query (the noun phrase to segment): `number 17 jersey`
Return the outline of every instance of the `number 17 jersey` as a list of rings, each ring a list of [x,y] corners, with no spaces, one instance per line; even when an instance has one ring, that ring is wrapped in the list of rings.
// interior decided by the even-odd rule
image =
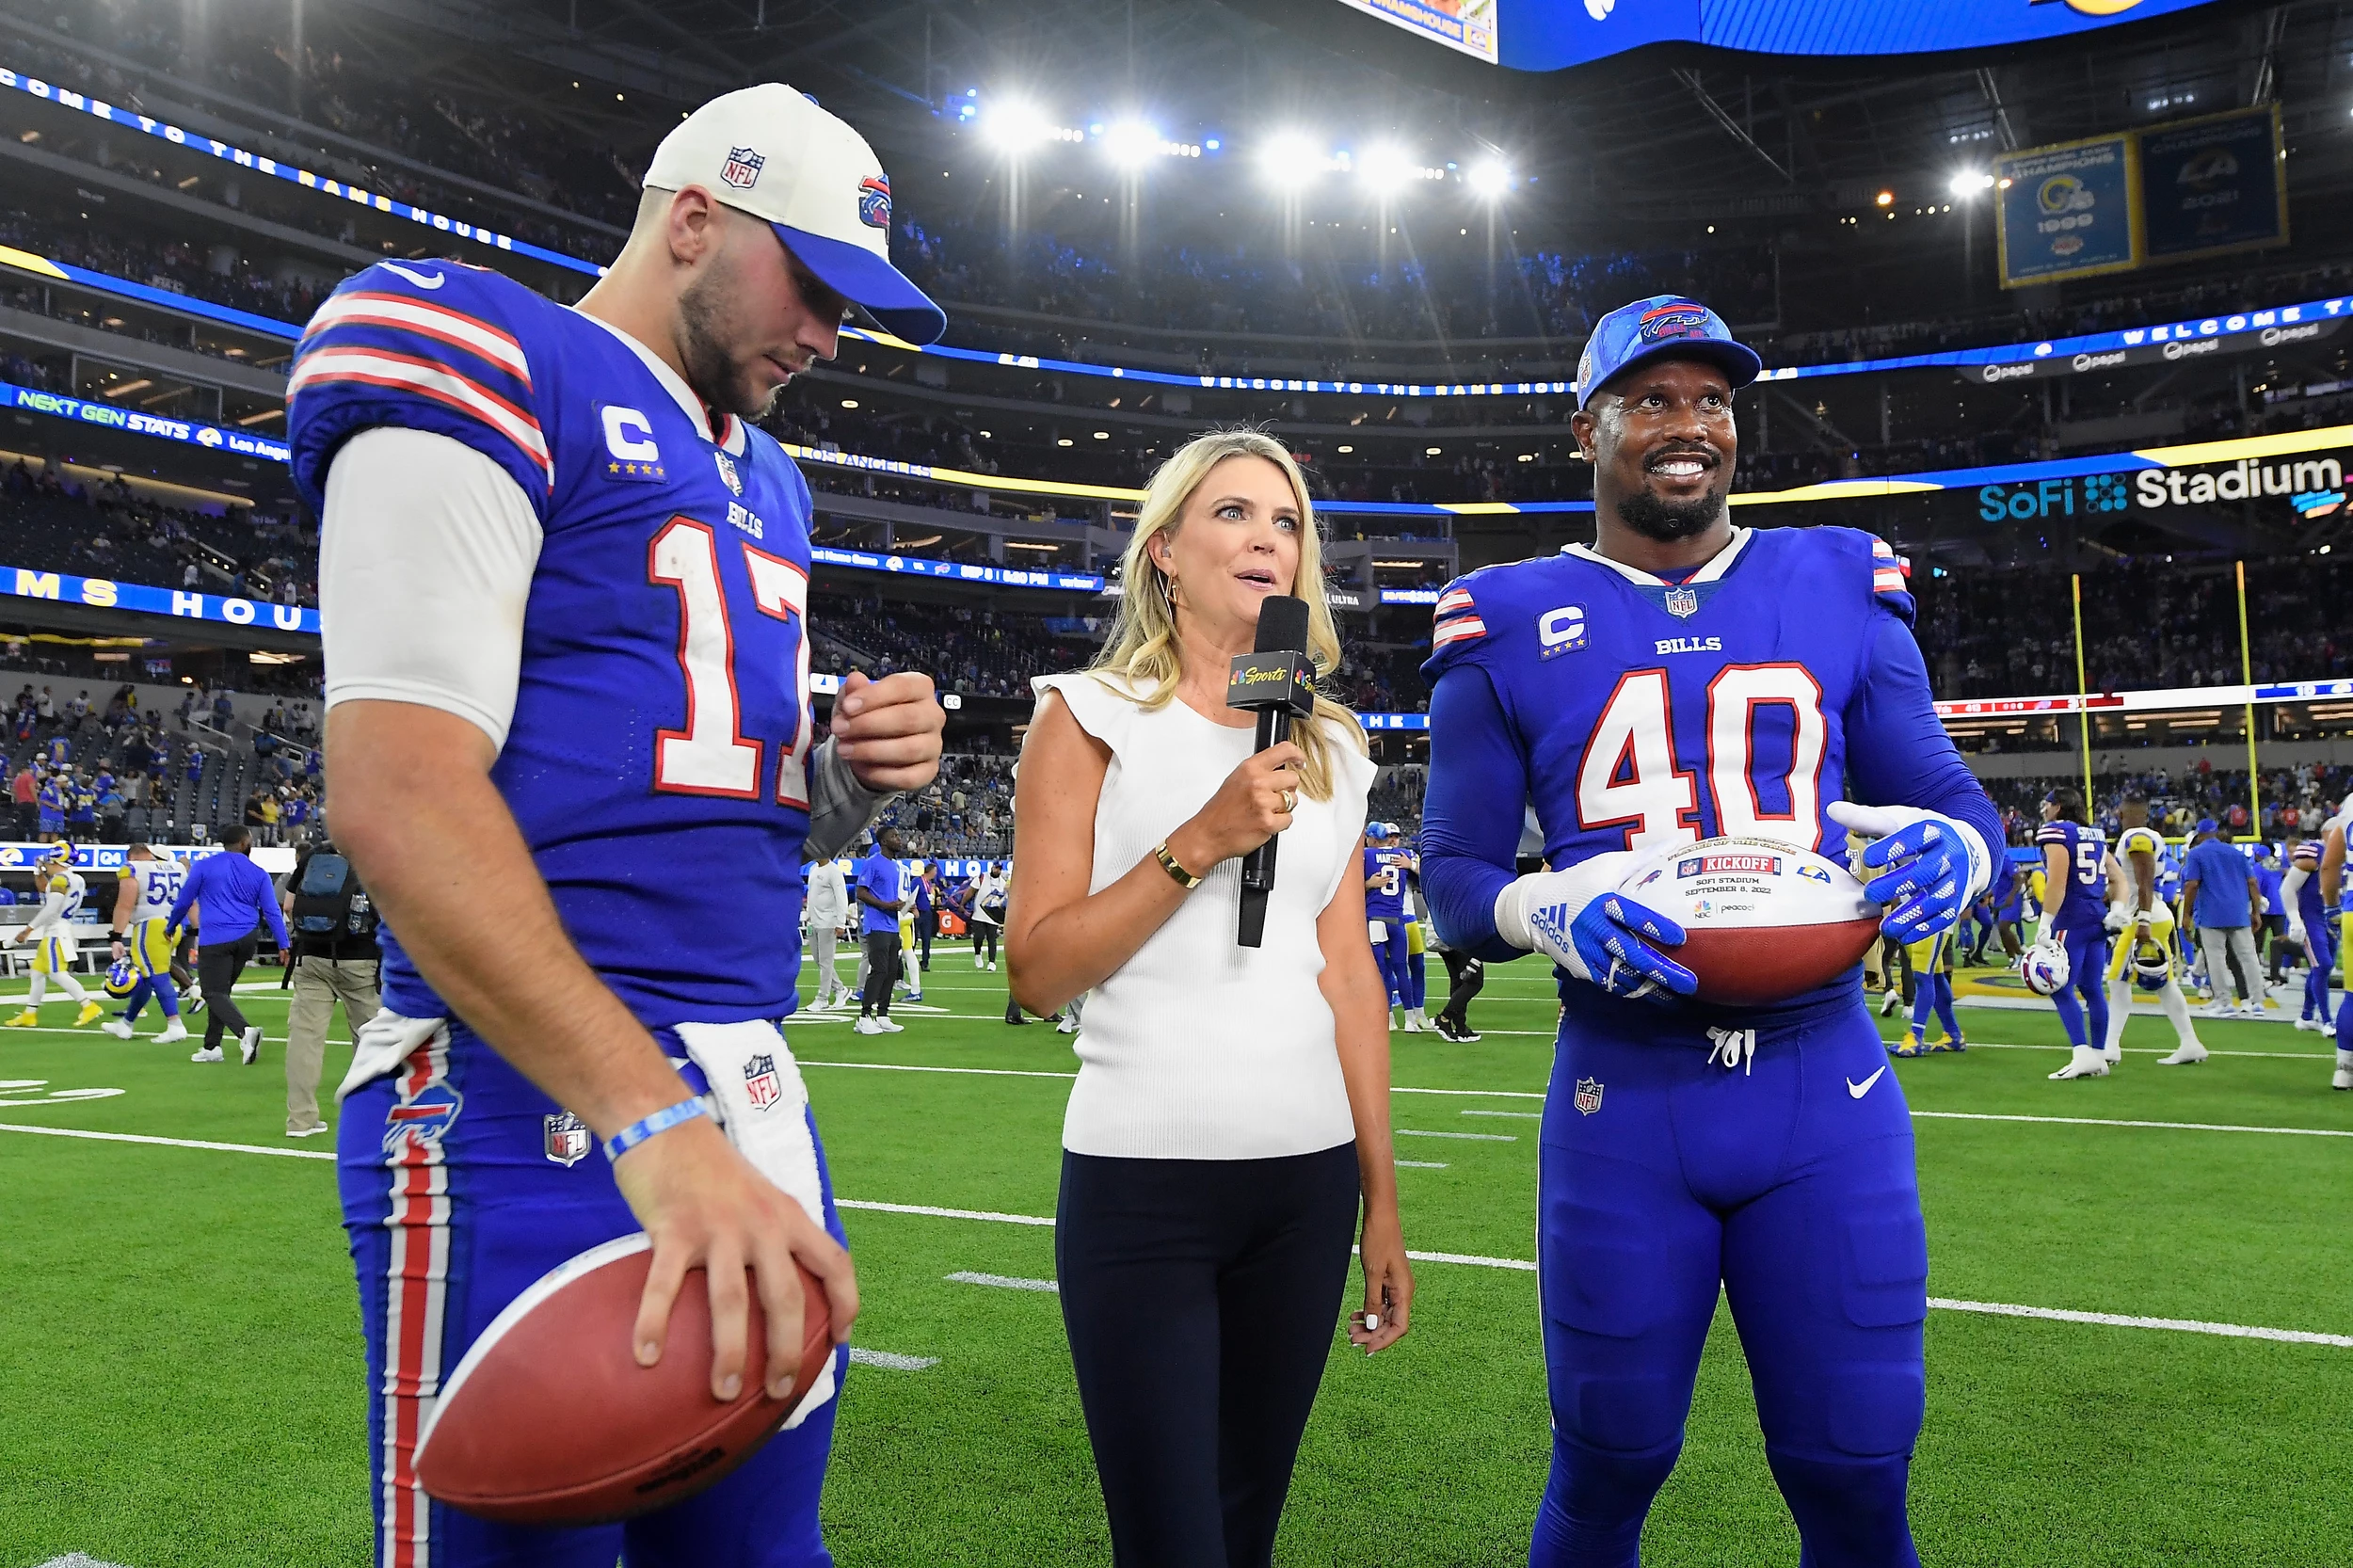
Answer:
[[[723,414],[715,430],[685,384],[640,344],[490,270],[436,261],[377,264],[343,283],[307,327],[289,384],[294,477],[308,504],[322,514],[328,469],[343,441],[372,426],[399,426],[452,438],[496,461],[527,497],[542,532],[525,613],[512,726],[491,771],[581,954],[646,1024],[779,1018],[795,1004],[801,846],[808,831],[809,491],[775,440]],[[382,934],[384,1003],[398,1015],[447,1014],[389,929]],[[462,868],[466,844],[438,846]]]

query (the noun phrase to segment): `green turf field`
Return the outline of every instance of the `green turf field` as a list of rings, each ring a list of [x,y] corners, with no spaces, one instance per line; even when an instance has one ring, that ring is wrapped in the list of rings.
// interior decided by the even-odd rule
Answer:
[[[1,1033],[0,1152],[0,1568],[77,1553],[132,1568],[364,1564],[370,1553],[360,1341],[328,1164],[325,1140],[285,1141],[277,1040],[255,1067],[190,1065],[186,1048],[119,1043],[92,1029]],[[2353,1155],[2353,1096],[2329,1092],[2329,1042],[2274,1024],[2201,1022],[2213,1063],[2159,1070],[2169,1029],[2137,1018],[2117,1077],[2055,1085],[2062,1035],[2050,1013],[1964,1008],[1975,1049],[1896,1065],[1914,1111],[1937,1300],[2353,1336],[2353,1260],[2341,1222]],[[2345,1411],[2353,1410],[2353,1346],[1941,1309],[1929,1320],[1929,1409],[1912,1487],[1914,1527],[1929,1564],[2317,1564],[2353,1563]],[[1398,1094],[1393,1113],[1401,1135],[1408,1246],[1482,1261],[1423,1261],[1412,1336],[1374,1362],[1352,1355],[1339,1334],[1302,1457],[1278,1561],[1349,1566],[1521,1563],[1548,1448],[1533,1273],[1497,1263],[1533,1256],[1537,1093],[1544,1087],[1554,1004],[1534,963],[1496,970],[1473,1013],[1482,1042],[1397,1035],[1395,1083],[1475,1094]],[[845,1213],[866,1299],[859,1346],[936,1363],[921,1370],[853,1369],[825,1505],[828,1535],[843,1564],[1103,1564],[1110,1554],[1053,1296],[949,1281],[953,1272],[1049,1278],[1051,1230],[992,1219],[855,1209]],[[840,1021],[793,1026],[841,1197],[1026,1217],[1052,1214],[1069,1041],[1047,1027],[1005,1028],[1001,980],[944,951],[904,1034],[861,1038]],[[1768,1478],[1737,1339],[1719,1314],[1679,1468],[1650,1519],[1645,1560],[1661,1564],[1795,1563],[1798,1544]],[[245,1145],[214,1149],[35,1135],[35,1126]],[[241,996],[273,1038],[283,1033],[282,992]],[[2053,1122],[2050,1117],[2200,1124],[2172,1128]]]

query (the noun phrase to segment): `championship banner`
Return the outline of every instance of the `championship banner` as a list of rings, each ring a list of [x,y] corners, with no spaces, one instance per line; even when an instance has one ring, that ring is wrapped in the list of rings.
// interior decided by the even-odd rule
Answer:
[[[2000,286],[2012,288],[2127,270],[2140,265],[2139,183],[2137,177],[2135,139],[2128,132],[1996,156],[1994,165]]]
[[[2145,258],[2152,263],[2283,245],[2289,241],[2284,152],[2277,104],[2146,130],[2138,134]]]

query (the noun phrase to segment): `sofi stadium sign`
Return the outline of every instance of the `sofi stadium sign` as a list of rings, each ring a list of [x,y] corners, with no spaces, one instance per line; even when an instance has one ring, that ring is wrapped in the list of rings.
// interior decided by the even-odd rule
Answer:
[[[104,579],[0,566],[0,591],[16,598],[155,615],[237,627],[262,627],[287,632],[319,633],[318,611],[311,608]]]
[[[1978,519],[1987,522],[2025,521],[2195,505],[2284,499],[2301,520],[2334,516],[2346,505],[2345,465],[2340,455],[2297,456],[2269,460],[2249,456],[2228,464],[2170,468],[2143,468],[2135,472],[2047,477],[2026,484],[1980,486],[1977,492]]]

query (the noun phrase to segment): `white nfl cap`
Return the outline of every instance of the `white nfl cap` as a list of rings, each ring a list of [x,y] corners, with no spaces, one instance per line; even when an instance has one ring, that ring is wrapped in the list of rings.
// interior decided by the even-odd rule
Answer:
[[[889,332],[915,344],[931,344],[945,331],[945,312],[889,262],[890,196],[888,178],[867,142],[846,123],[787,85],[767,83],[724,94],[701,105],[661,141],[645,176],[645,184],[668,191],[697,185],[729,206],[768,222],[808,271],[875,318]]]

